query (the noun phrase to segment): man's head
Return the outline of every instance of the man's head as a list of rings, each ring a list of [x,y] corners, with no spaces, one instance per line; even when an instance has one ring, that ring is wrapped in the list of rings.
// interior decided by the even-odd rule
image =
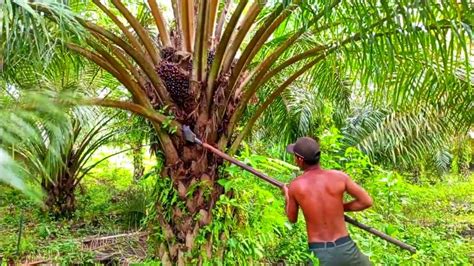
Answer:
[[[319,145],[315,139],[308,137],[302,137],[298,138],[296,142],[287,146],[287,151],[295,155],[295,159],[296,163],[300,168],[304,169],[310,166],[319,164],[320,158],[320,149]]]

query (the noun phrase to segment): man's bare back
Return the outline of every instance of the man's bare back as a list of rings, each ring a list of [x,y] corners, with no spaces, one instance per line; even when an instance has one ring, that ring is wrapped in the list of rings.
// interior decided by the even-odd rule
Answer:
[[[294,180],[289,187],[289,192],[295,199],[299,206],[301,206],[306,221],[308,238],[308,242],[333,241],[343,236],[347,236],[348,234],[345,223],[344,218],[343,195],[345,191],[346,175],[341,172],[328,170],[319,169],[309,170]]]
[[[290,222],[295,223],[297,220],[299,207],[301,207],[306,221],[309,248],[318,258],[321,265],[371,265],[369,260],[356,246],[348,234],[344,219],[344,211],[360,211],[370,207],[372,203],[372,199],[364,189],[351,180],[349,176],[340,171],[322,169],[319,164],[320,154],[319,144],[312,138],[305,137],[297,139],[296,143],[287,146],[287,151],[295,155],[295,163],[305,172],[292,181],[289,186],[283,186],[286,203],[286,213]],[[343,199],[345,191],[355,199],[345,204]]]
[[[320,169],[319,165],[306,170],[303,174],[292,181],[288,188],[288,198],[287,213],[290,219],[296,221],[297,217],[298,207],[301,207],[306,221],[307,232],[308,236],[308,242],[326,242],[333,241],[343,236],[347,236],[348,233],[344,219],[344,211],[355,211],[367,208],[372,205],[372,200],[364,190],[350,179],[348,175],[340,171]],[[344,205],[343,198],[345,191],[357,199]]]

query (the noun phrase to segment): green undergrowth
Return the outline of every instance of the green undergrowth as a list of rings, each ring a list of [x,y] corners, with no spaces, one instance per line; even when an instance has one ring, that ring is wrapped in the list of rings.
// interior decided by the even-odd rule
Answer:
[[[47,258],[66,264],[79,261],[86,263],[92,260],[92,254],[88,252],[82,252],[80,249],[80,242],[74,240],[84,235],[92,233],[97,228],[94,226],[85,226],[81,225],[81,219],[74,218],[71,220],[54,220],[43,212],[40,207],[31,202],[20,193],[5,186],[0,186],[0,205],[0,244],[0,254],[3,258],[3,263],[14,261],[17,263],[20,261],[35,261]],[[20,232],[20,227],[22,228],[20,241],[18,246],[18,240]]]
[[[412,254],[358,228],[349,225],[350,234],[360,248],[377,265],[472,265],[474,253],[473,231],[474,225],[474,174],[469,177],[455,176],[444,176],[436,183],[413,184],[403,175],[374,166],[361,152],[353,148],[341,151],[332,136],[322,137],[323,149],[332,151],[322,156],[322,168],[340,169],[345,171],[368,190],[375,202],[373,208],[363,212],[348,214],[361,222],[392,236],[417,248],[416,254]],[[211,232],[217,228],[232,228],[226,231],[229,240],[218,242],[227,250],[221,263],[232,262],[239,264],[270,263],[285,262],[289,264],[302,263],[309,260],[304,219],[301,213],[297,224],[288,224],[283,209],[284,202],[280,191],[234,166],[229,166],[227,171],[231,178],[219,181],[228,191],[232,191],[233,197],[229,198],[223,195],[218,203],[216,218],[209,227]],[[248,146],[241,154],[242,160],[284,182],[289,182],[296,174],[293,167],[284,162],[253,154]],[[231,208],[238,210],[231,214]]]
[[[331,133],[321,137],[323,152],[322,167],[344,170],[368,190],[374,200],[374,207],[361,213],[350,213],[351,217],[416,247],[418,253],[412,254],[388,243],[362,230],[349,225],[350,234],[360,248],[377,265],[471,265],[474,251],[473,233],[474,223],[474,176],[466,177],[451,175],[438,178],[437,182],[412,183],[409,177],[392,171],[387,171],[371,163],[359,150],[352,148],[341,150],[336,134]],[[9,258],[18,262],[46,258],[63,265],[93,263],[95,254],[81,248],[81,239],[90,236],[102,236],[137,230],[143,227],[146,221],[153,222],[155,214],[151,210],[156,199],[152,197],[151,188],[159,186],[153,174],[138,182],[132,180],[130,160],[126,157],[119,157],[108,162],[104,162],[88,175],[77,192],[77,211],[72,219],[55,221],[43,213],[39,207],[18,192],[6,186],[0,186],[0,251],[4,265]],[[308,253],[304,219],[301,213],[297,224],[289,224],[284,214],[284,202],[280,191],[265,182],[235,166],[226,166],[218,183],[226,189],[217,202],[213,214],[213,222],[201,230],[196,240],[197,246],[205,244],[211,235],[213,254],[218,254],[204,264],[210,265],[254,265],[284,262],[290,265],[303,263],[311,259]],[[252,145],[252,149],[248,146],[244,146],[238,158],[284,183],[292,180],[299,172],[291,163],[271,158],[283,158],[282,155],[262,146]],[[159,265],[151,251],[144,265]],[[17,243],[20,220],[24,220],[22,237],[17,251]],[[204,254],[198,249],[189,255],[196,257]],[[146,173],[151,171],[152,163],[148,162]],[[155,243],[157,239],[151,239],[150,244]],[[170,187],[168,183],[162,187]]]
[[[135,183],[132,179],[131,166],[127,157],[115,157],[114,160],[105,161],[98,165],[83,181],[76,191],[77,209],[72,218],[56,220],[49,216],[36,204],[19,192],[4,185],[0,185],[0,257],[3,257],[3,263],[10,261],[18,262],[23,261],[36,261],[45,259],[62,265],[94,263],[95,254],[82,247],[82,241],[86,238],[112,235],[139,230],[142,225],[141,221],[146,215],[146,205],[150,200],[148,190],[150,180],[142,180]],[[102,151],[95,155],[97,161],[111,151]],[[21,220],[23,228],[19,247],[17,243]]]
[[[337,132],[327,132],[321,138],[323,168],[344,170],[355,180],[369,191],[375,202],[373,208],[363,212],[348,214],[353,218],[417,248],[416,254],[412,254],[356,227],[349,225],[350,234],[362,251],[369,256],[372,262],[378,265],[468,265],[473,264],[474,248],[473,236],[474,220],[474,174],[469,177],[455,176],[443,176],[433,185],[434,178],[425,178],[431,182],[413,184],[410,178],[392,171],[387,171],[370,163],[369,159],[358,150],[354,148],[342,150]],[[242,265],[285,262],[290,265],[304,263],[311,259],[307,251],[307,240],[304,219],[301,210],[297,224],[288,223],[284,214],[284,202],[280,190],[235,166],[228,166],[225,171],[228,177],[218,181],[225,189],[226,193],[222,195],[216,205],[213,222],[203,230],[202,234],[211,234],[215,253],[224,250],[222,259],[210,259],[208,265],[224,265],[231,264]],[[286,183],[298,175],[298,170],[290,164],[281,160],[269,159],[281,157],[280,153],[272,153],[271,149],[252,144],[252,149],[246,145],[241,151],[239,159],[252,166]]]

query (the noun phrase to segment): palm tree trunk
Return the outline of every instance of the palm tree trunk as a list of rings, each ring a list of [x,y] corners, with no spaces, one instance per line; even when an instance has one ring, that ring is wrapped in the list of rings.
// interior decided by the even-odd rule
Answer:
[[[132,143],[132,147],[133,165],[133,179],[135,182],[139,180],[143,175],[144,173],[143,156],[142,149],[142,145],[141,141],[136,141]]]
[[[47,195],[45,200],[45,204],[50,214],[52,214],[55,218],[68,217],[72,216],[76,209],[76,202],[75,193],[74,178],[65,173],[54,182],[47,180],[42,180],[42,188],[46,191]]]
[[[191,263],[196,263],[190,259],[196,259],[196,252],[210,256],[212,245],[195,245],[196,236],[200,233],[200,229],[210,223],[212,219],[212,210],[218,198],[223,192],[223,188],[216,182],[218,178],[218,167],[222,164],[222,160],[213,156],[201,147],[193,144],[189,144],[178,138],[172,139],[177,150],[181,154],[178,161],[166,159],[166,165],[161,173],[162,180],[172,182],[172,187],[171,191],[167,193],[167,197],[157,197],[159,198],[156,204],[157,214],[157,221],[159,222],[164,240],[158,250],[158,255],[164,264],[176,263],[179,265],[187,265]],[[201,255],[197,255],[200,261],[203,259]],[[180,199],[173,201],[174,196]]]

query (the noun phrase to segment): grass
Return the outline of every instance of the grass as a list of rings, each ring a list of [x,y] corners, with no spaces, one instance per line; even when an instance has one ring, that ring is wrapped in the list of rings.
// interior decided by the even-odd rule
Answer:
[[[469,265],[473,264],[474,248],[473,236],[465,234],[468,229],[474,227],[474,175],[466,180],[461,180],[456,177],[445,177],[447,181],[432,185],[416,185],[408,183],[400,177],[393,176],[392,178],[375,180],[370,181],[369,190],[376,200],[375,208],[364,217],[366,222],[384,230],[391,235],[407,242],[417,248],[417,253],[412,255],[380,241],[375,247],[372,240],[362,246],[371,257],[374,262],[386,264],[401,264],[406,263],[418,265],[430,264],[437,265]],[[364,241],[363,237],[359,237],[360,241]]]
[[[130,161],[126,156],[118,156],[110,160],[103,162],[85,178],[76,192],[77,206],[77,211],[72,219],[56,221],[43,212],[40,206],[36,205],[21,193],[4,185],[0,185],[0,236],[0,257],[33,261],[45,258],[64,264],[93,262],[94,254],[81,248],[83,238],[89,236],[112,235],[129,231],[137,230],[140,225],[135,218],[137,207],[143,213],[146,206],[140,206],[126,205],[134,200],[140,199],[141,192],[139,184],[133,184]],[[19,248],[17,250],[17,243],[20,220],[23,216],[23,230]],[[103,149],[95,155],[97,161],[111,151],[107,149]]]

